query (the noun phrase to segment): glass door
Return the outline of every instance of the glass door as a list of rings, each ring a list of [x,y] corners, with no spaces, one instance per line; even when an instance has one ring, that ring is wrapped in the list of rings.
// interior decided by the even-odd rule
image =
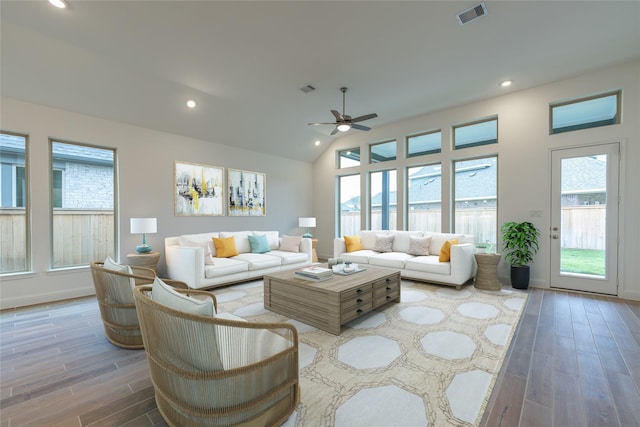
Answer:
[[[619,143],[612,143],[574,148],[553,150],[551,156],[552,167],[551,214],[551,272],[550,283],[551,287],[617,295],[618,223]]]

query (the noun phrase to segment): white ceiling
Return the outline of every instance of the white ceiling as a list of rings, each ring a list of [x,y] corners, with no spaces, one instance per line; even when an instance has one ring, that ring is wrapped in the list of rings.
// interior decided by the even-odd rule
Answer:
[[[374,127],[456,105],[528,88],[640,56],[640,1],[486,1],[489,14],[460,27],[455,14],[475,5],[475,1],[256,1],[69,1],[70,9],[60,11],[44,1],[0,1],[1,64],[0,89],[4,96],[279,156],[311,162],[331,143],[333,126],[307,126],[308,122],[332,122],[331,108],[342,111],[341,86],[347,86],[346,113],[355,116],[375,112],[379,117],[362,124]],[[195,110],[186,109],[185,102],[192,97],[199,103]],[[508,90],[498,86],[503,79],[515,80]],[[299,88],[309,84],[317,89],[306,95]]]

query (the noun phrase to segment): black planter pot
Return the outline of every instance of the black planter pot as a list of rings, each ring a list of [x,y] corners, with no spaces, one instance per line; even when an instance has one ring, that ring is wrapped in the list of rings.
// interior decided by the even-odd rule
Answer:
[[[530,266],[511,266],[510,275],[511,283],[513,288],[520,289],[528,289],[530,277]]]

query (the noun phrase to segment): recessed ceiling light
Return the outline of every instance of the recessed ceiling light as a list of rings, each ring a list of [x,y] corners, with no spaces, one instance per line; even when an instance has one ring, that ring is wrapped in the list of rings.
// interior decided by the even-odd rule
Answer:
[[[320,140],[317,140],[314,142],[315,146],[319,146],[320,144]]]
[[[503,87],[507,87],[511,85],[512,83],[512,81],[511,80],[507,80],[502,82],[499,84]]]
[[[64,9],[65,7],[66,9],[68,5],[66,1],[64,0],[48,0],[50,4],[58,8]]]
[[[195,108],[197,104],[196,101],[192,100],[188,100],[186,103],[187,107],[191,108]]]

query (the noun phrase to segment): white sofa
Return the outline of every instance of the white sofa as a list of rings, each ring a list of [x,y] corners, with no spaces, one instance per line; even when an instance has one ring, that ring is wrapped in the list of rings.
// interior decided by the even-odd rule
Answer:
[[[211,232],[178,236],[165,238],[165,252],[168,278],[185,282],[190,288],[196,289],[209,288],[260,278],[265,274],[312,265],[312,239],[297,237],[301,241],[293,248],[291,244],[296,238],[286,237],[283,245],[283,239],[277,231],[235,231],[233,232]],[[234,236],[238,255],[226,258],[216,257],[216,252],[212,237],[221,238]],[[248,235],[266,235],[269,247],[269,252],[263,253],[252,253],[249,241]]]
[[[460,291],[462,285],[474,277],[476,270],[474,237],[469,235],[413,231],[362,230],[359,235],[362,249],[347,253],[344,237],[334,239],[334,246],[333,257],[356,263],[362,266],[367,264],[376,266],[400,269],[401,277],[410,279],[454,286]],[[411,236],[418,238],[431,237],[428,247],[428,255],[413,255],[409,253],[411,242]],[[394,236],[391,251],[387,252],[375,251],[377,235],[382,236]],[[446,262],[439,262],[439,254],[444,242],[453,239],[458,239],[458,244],[450,246],[450,260]]]

